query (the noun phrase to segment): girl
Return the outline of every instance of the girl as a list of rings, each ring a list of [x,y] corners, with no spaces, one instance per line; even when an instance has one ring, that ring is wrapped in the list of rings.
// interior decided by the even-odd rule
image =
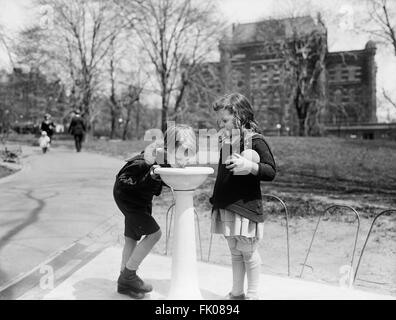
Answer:
[[[275,177],[276,171],[275,162],[271,151],[263,136],[259,132],[250,103],[246,97],[236,92],[222,97],[213,104],[213,108],[217,115],[219,125],[223,133],[220,158],[218,168],[218,172],[212,197],[209,201],[213,204],[212,215],[212,233],[224,234],[230,249],[232,261],[233,281],[232,289],[228,296],[229,299],[258,299],[258,290],[261,260],[257,249],[258,243],[263,235],[264,220],[260,181],[272,181]],[[252,149],[258,153],[260,161],[256,163],[239,155],[244,149]],[[245,272],[247,276],[248,285],[247,296],[244,292],[244,286]],[[231,156],[226,159],[227,147],[231,149]]]
[[[152,201],[154,195],[160,195],[163,184],[159,176],[154,173],[154,169],[160,165],[168,165],[162,161],[164,153],[159,150],[165,150],[165,154],[168,158],[173,156],[175,163],[171,163],[172,166],[185,166],[189,160],[182,156],[185,150],[190,150],[189,155],[193,155],[195,148],[195,134],[191,127],[180,125],[171,127],[166,131],[164,142],[158,145],[157,153],[152,153],[153,149],[149,148],[132,158],[127,160],[127,162],[117,175],[113,191],[114,198],[118,207],[125,217],[125,228],[124,232],[125,242],[122,254],[121,272],[118,281],[118,292],[139,299],[143,298],[145,293],[152,291],[152,285],[145,283],[136,273],[141,263],[161,237],[160,227],[152,216]],[[169,141],[174,143],[167,143]]]

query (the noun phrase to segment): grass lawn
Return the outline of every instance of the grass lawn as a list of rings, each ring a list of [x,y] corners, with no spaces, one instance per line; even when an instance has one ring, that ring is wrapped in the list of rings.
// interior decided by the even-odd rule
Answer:
[[[377,140],[373,141],[361,140],[350,140],[334,138],[267,137],[268,142],[273,152],[277,166],[277,175],[275,181],[268,183],[262,183],[263,193],[269,193],[279,196],[287,202],[290,209],[290,214],[301,216],[314,214],[317,209],[322,209],[335,201],[356,207],[362,215],[371,215],[377,213],[381,209],[396,207],[396,141]],[[150,143],[143,141],[109,141],[96,139],[85,142],[84,149],[90,151],[125,159],[145,148]],[[208,198],[216,175],[212,175],[201,188],[203,201]],[[73,141],[69,140],[54,141],[54,147],[61,145],[73,148]],[[211,165],[216,169],[217,165]]]
[[[277,166],[277,175],[275,181],[268,183],[262,183],[262,192],[280,197],[287,205],[289,217],[290,255],[290,272],[292,277],[298,277],[316,225],[318,214],[333,204],[348,205],[357,210],[361,217],[360,228],[355,256],[355,266],[374,215],[385,209],[396,208],[396,141],[385,141],[379,140],[369,141],[332,138],[268,137],[267,140],[274,154]],[[357,224],[351,211],[344,209],[326,214],[320,225],[303,277],[317,281],[323,281],[337,285],[341,277],[340,268],[350,263]],[[396,295],[396,215],[383,217],[377,221],[360,266],[356,286],[360,288],[374,290]],[[266,199],[265,209],[268,216],[265,226],[265,235],[260,245],[260,252],[262,259],[262,272],[287,276],[286,238],[284,212],[279,203]],[[211,195],[216,174],[212,175],[195,193],[195,204],[200,220],[203,260],[207,260],[210,241],[210,220],[211,208],[208,200]],[[124,159],[144,149],[150,142],[138,141],[122,141],[91,140],[84,142],[83,149]],[[155,197],[153,214],[164,231],[166,225],[165,214],[172,201],[172,192],[166,188],[160,197]],[[220,236],[214,234],[210,262],[230,265],[230,257],[225,240]],[[74,141],[55,139],[53,147],[67,147],[74,150]],[[165,253],[165,235],[154,249],[159,253]],[[35,138],[24,137],[20,143],[35,143]]]

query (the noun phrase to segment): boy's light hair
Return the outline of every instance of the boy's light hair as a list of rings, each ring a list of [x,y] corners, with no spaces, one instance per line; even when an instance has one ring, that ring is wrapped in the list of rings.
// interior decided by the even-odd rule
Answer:
[[[177,125],[170,125],[166,131],[164,138],[164,146],[167,152],[167,162],[170,164],[174,164],[176,161],[176,149],[180,148],[188,153],[188,157],[194,157],[196,153],[196,136],[194,131],[192,127],[182,124]]]
[[[156,162],[159,164],[175,164],[177,156],[190,158],[194,163],[196,154],[196,137],[193,128],[187,125],[181,124],[175,125],[175,122],[167,122],[167,129],[164,136],[160,129],[156,129],[147,131],[144,137],[144,141],[156,140],[146,147],[144,153],[144,157],[147,163],[152,164]]]
[[[164,141],[165,146],[168,151],[172,151],[176,150],[180,146],[186,149],[191,149],[195,150],[196,146],[196,137],[193,128],[187,125],[179,124],[180,125],[175,125],[168,127],[165,134]]]

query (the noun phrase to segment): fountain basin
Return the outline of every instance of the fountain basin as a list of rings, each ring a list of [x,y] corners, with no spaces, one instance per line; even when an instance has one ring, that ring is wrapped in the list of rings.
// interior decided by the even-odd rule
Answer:
[[[207,178],[207,176],[214,173],[214,169],[209,167],[187,167],[183,168],[156,168],[154,171],[155,173],[160,175],[162,180],[169,186],[176,191],[184,191],[193,190],[199,187]]]

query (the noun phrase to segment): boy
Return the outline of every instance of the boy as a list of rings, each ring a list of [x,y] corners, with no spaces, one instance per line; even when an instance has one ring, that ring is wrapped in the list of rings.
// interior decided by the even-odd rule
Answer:
[[[125,242],[122,255],[121,272],[119,277],[117,290],[119,293],[128,295],[135,299],[139,299],[143,298],[145,294],[153,290],[152,285],[146,283],[136,274],[137,270],[141,263],[161,237],[161,231],[159,226],[152,216],[152,202],[154,194],[157,196],[161,194],[163,183],[159,176],[154,173],[154,169],[160,165],[170,166],[161,161],[164,157],[175,156],[176,162],[171,166],[183,166],[189,162],[179,155],[185,155],[184,150],[190,150],[195,151],[195,134],[191,127],[180,125],[171,127],[166,131],[164,144],[159,146],[154,157],[148,152],[144,151],[130,159],[127,162],[117,175],[113,191],[113,196],[118,207],[125,217]],[[167,141],[175,141],[174,145],[170,144],[168,145]]]

